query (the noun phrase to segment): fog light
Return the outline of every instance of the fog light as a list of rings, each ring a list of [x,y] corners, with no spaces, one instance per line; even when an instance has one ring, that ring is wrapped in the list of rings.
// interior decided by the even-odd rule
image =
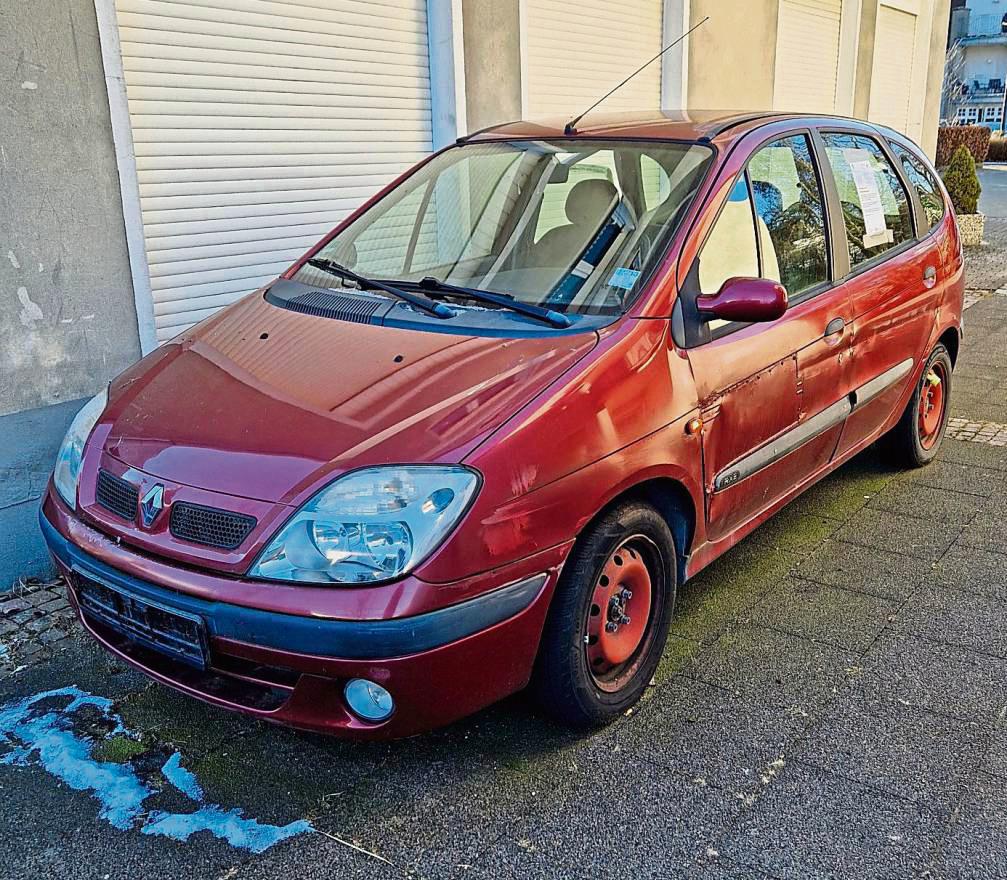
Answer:
[[[394,702],[392,696],[386,689],[375,683],[364,679],[353,679],[346,683],[344,691],[346,701],[353,713],[363,720],[370,722],[378,722],[386,720],[392,713],[394,709]]]

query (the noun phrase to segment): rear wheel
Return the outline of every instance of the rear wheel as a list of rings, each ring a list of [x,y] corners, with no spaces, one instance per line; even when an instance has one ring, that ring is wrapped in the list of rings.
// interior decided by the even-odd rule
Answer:
[[[951,392],[952,364],[949,353],[943,344],[937,344],[928,359],[920,380],[899,422],[888,437],[889,450],[895,463],[902,466],[918,467],[928,464],[936,455],[942,442],[948,418]]]
[[[545,628],[532,684],[541,706],[560,721],[575,726],[595,726],[609,723],[637,702],[655,672],[665,644],[674,606],[676,587],[676,557],[674,539],[663,517],[652,506],[639,502],[625,502],[607,513],[580,537],[561,576]]]

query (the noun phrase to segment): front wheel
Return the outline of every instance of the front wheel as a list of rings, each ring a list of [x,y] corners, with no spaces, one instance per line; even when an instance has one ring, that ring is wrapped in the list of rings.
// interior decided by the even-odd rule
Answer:
[[[657,669],[666,641],[676,595],[676,553],[673,535],[663,517],[651,506],[641,502],[625,502],[606,514],[581,535],[561,576],[546,625],[531,685],[542,707],[561,722],[578,727],[599,726],[610,722],[636,703]]]
[[[921,378],[900,420],[888,437],[889,452],[895,464],[905,467],[920,467],[926,465],[936,456],[943,439],[949,413],[952,372],[952,364],[949,353],[943,344],[938,344],[931,353],[924,368]]]

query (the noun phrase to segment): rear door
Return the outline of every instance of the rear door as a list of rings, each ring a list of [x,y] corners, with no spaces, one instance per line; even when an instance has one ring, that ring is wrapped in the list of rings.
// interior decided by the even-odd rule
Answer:
[[[680,299],[681,317],[702,410],[704,465],[709,539],[716,541],[735,531],[825,466],[832,457],[849,405],[846,373],[850,338],[846,331],[851,312],[845,291],[833,287],[831,280],[829,235],[821,177],[815,161],[810,131],[776,137],[757,147],[736,182],[683,284]],[[768,324],[743,324],[702,320],[693,306],[696,294],[715,293],[728,278],[754,275],[782,282],[791,304],[783,318]]]
[[[899,164],[880,138],[852,131],[823,131],[821,136],[828,168],[834,181],[842,212],[846,245],[847,276],[843,286],[848,290],[853,309],[854,355],[852,365],[853,409],[837,453],[842,454],[876,433],[896,410],[926,351],[940,297],[941,284],[938,245],[934,236],[916,237],[916,199],[901,177]]]

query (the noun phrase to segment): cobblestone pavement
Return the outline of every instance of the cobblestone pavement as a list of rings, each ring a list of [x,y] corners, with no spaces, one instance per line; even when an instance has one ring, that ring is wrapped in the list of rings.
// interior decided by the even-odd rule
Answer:
[[[980,297],[967,313],[966,340],[953,377],[953,432],[991,439],[948,439],[930,467],[909,472],[892,471],[870,450],[822,482],[682,589],[664,663],[639,708],[605,731],[579,737],[549,725],[519,696],[436,733],[390,744],[351,744],[261,725],[188,700],[125,669],[83,639],[64,638],[0,682],[0,877],[72,878],[188,877],[193,878],[555,878],[1000,878],[1007,875],[1007,447],[994,444],[1007,419],[1007,296]],[[253,817],[294,835],[254,855],[206,818]],[[28,698],[56,714],[81,704],[80,692],[110,701],[77,709],[71,731],[42,728],[47,739],[33,751],[22,744],[40,731],[16,719]],[[110,780],[144,796],[141,808],[123,818],[122,799],[101,801],[89,790]],[[34,609],[52,602],[48,585],[30,585],[19,599]],[[204,831],[179,832],[198,805]],[[30,610],[19,606],[1,617],[6,623]],[[312,831],[288,824],[308,818]]]
[[[62,646],[66,639],[77,632],[73,612],[65,596],[65,585],[61,580],[45,583],[33,580],[16,584],[10,592],[0,593],[0,680],[31,662],[38,662],[44,656]]]

